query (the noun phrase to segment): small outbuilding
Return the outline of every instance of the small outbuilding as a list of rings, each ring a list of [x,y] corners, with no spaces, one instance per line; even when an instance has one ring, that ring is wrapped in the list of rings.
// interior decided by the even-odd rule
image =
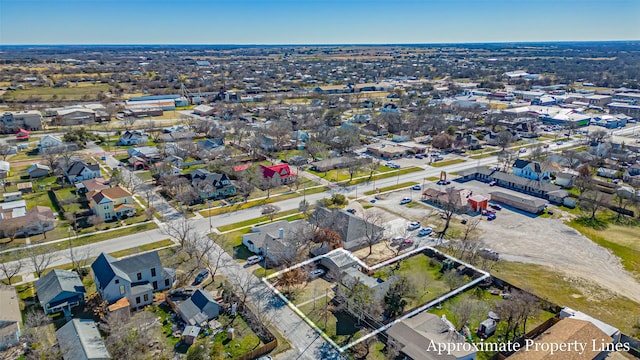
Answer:
[[[488,198],[484,196],[477,194],[469,197],[468,202],[471,208],[471,210],[475,212],[479,212],[484,209],[487,209],[488,205]]]

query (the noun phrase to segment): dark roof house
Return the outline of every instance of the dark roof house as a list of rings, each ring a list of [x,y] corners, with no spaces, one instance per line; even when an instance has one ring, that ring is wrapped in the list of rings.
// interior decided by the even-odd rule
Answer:
[[[177,306],[177,311],[185,322],[191,325],[198,325],[218,317],[220,310],[220,306],[208,291],[197,289],[191,297]]]
[[[49,314],[66,310],[84,303],[85,288],[79,276],[76,272],[72,271],[54,269],[36,281],[35,284],[37,295],[40,303],[46,313]]]

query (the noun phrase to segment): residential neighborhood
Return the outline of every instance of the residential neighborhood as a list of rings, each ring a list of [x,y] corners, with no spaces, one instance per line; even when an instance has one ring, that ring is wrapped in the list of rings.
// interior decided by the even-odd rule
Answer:
[[[0,64],[0,190],[0,358],[13,359],[528,359],[553,358],[545,344],[570,342],[599,344],[582,355],[555,358],[628,359],[640,356],[640,134],[637,42],[580,44],[424,45],[248,46],[102,47],[2,48],[8,59]],[[431,346],[457,345],[455,350],[439,356]],[[541,351],[499,347],[506,343],[524,344]]]

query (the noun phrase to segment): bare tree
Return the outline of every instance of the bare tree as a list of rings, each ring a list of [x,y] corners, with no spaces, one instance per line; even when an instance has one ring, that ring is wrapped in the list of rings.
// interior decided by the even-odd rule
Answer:
[[[137,120],[138,119],[134,116],[127,116],[122,119],[122,120],[125,130],[129,131],[130,130],[134,127],[133,126]]]
[[[452,304],[451,311],[452,317],[451,321],[456,325],[458,331],[462,331],[465,326],[469,324],[472,319],[479,319],[487,312],[488,308],[484,302],[471,298],[464,298],[459,301]]]
[[[5,245],[14,241],[18,235],[19,235],[23,228],[21,225],[9,222],[7,225],[6,223],[3,230],[2,228],[3,235],[9,239],[9,242],[5,243],[2,244]]]
[[[0,158],[1,156],[2,160],[6,160],[6,159],[11,153],[11,147],[7,144],[0,144]]]
[[[103,229],[105,223],[104,219],[101,216],[95,215],[88,217],[88,222],[92,225],[98,230],[102,230],[102,227]]]
[[[601,207],[604,199],[604,195],[599,191],[595,189],[590,189],[592,190],[588,190],[580,197],[578,202],[581,209],[589,216],[589,220],[593,221],[595,218],[598,211]]]
[[[465,284],[467,281],[464,276],[460,275],[454,270],[449,270],[442,275],[442,277],[444,281],[450,288],[450,290],[453,290]]]
[[[92,252],[90,247],[80,247],[82,248],[74,247],[69,248],[70,253],[69,258],[72,264],[74,270],[82,277],[88,273],[88,269],[86,269],[92,259]]]
[[[504,130],[499,132],[496,136],[496,144],[501,147],[502,151],[505,151],[506,147],[507,147],[512,143],[514,142],[514,138],[511,132],[507,130]]]
[[[362,217],[364,221],[365,240],[369,248],[369,252],[367,256],[370,256],[372,253],[372,247],[383,239],[384,236],[383,219],[379,212],[375,211],[375,209],[368,209],[370,210],[365,210]]]
[[[56,360],[62,357],[60,349],[56,346],[55,342],[50,339],[48,327],[51,322],[51,320],[44,312],[37,308],[33,308],[26,312],[24,326],[23,339],[29,346],[27,351],[25,354],[25,359],[32,360]]]
[[[185,217],[181,217],[181,218],[165,223],[161,230],[165,234],[177,240],[181,249],[193,243],[197,233],[197,231],[195,228],[195,223],[191,220]]]
[[[39,246],[30,249],[28,253],[28,257],[33,267],[34,271],[38,278],[40,278],[44,272],[50,265],[53,259],[54,252],[50,249],[43,246]]]
[[[15,276],[19,274],[21,270],[23,265],[23,261],[21,257],[21,252],[17,251],[6,253],[0,256],[0,271],[4,279],[3,282],[9,285],[12,285],[12,280]]]

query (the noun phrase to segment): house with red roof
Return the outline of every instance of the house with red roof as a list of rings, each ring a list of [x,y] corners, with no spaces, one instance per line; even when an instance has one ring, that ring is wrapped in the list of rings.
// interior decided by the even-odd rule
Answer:
[[[16,133],[16,140],[21,141],[28,141],[31,132],[27,130],[23,129],[19,129]]]
[[[290,169],[289,165],[285,163],[286,164],[280,164],[268,166],[260,165],[260,167],[262,174],[265,179],[271,179],[274,185],[285,185],[290,183],[296,179],[297,175],[293,174]]]

